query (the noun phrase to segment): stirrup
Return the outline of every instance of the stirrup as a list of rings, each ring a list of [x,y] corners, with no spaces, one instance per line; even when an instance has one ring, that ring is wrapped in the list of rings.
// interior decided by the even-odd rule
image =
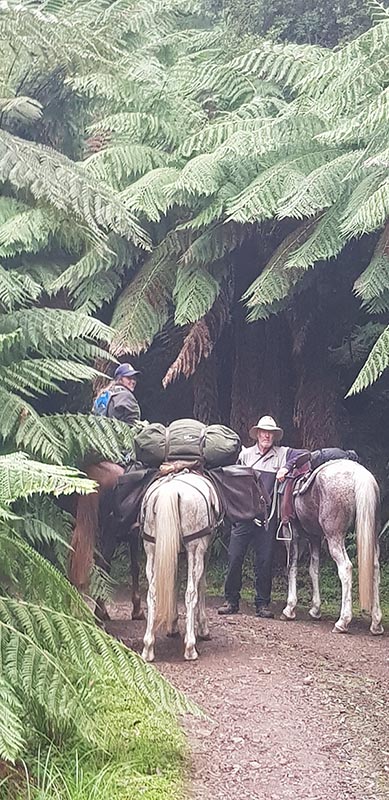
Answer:
[[[284,523],[281,521],[277,529],[276,536],[276,541],[291,542],[293,538],[293,530],[290,521]],[[287,531],[289,535],[280,535],[283,530]]]

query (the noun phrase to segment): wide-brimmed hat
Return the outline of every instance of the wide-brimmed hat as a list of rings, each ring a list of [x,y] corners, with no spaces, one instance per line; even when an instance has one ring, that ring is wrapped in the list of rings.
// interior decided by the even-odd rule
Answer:
[[[119,365],[116,370],[114,374],[114,378],[118,379],[124,377],[133,377],[139,374],[139,371],[134,368],[130,363],[124,363]]]
[[[249,437],[255,440],[257,439],[257,430],[263,430],[273,432],[276,434],[275,439],[276,441],[280,441],[282,439],[284,432],[282,428],[277,425],[275,420],[270,416],[266,415],[261,417],[258,421],[257,425],[252,426],[249,432]]]

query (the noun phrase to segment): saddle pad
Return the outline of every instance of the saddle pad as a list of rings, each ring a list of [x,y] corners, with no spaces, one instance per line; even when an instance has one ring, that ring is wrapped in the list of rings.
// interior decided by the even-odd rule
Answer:
[[[191,472],[182,472],[177,474],[171,474],[156,481],[148,488],[143,500],[140,519],[142,532],[147,538],[154,539],[156,515],[158,511],[158,499],[161,492],[170,493],[174,496],[178,495],[182,539],[202,532],[209,533],[216,527],[220,513],[220,507],[217,494],[210,480],[201,475]]]

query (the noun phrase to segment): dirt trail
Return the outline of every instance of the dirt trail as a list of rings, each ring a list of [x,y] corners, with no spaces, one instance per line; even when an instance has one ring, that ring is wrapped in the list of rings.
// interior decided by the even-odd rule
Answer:
[[[239,616],[219,618],[216,612],[217,601],[211,598],[208,602],[212,641],[199,644],[200,658],[197,663],[185,663],[182,658],[182,642],[161,637],[157,640],[156,663],[162,673],[199,703],[210,716],[210,720],[201,721],[190,719],[185,722],[192,753],[188,795],[193,800],[352,800],[389,800],[389,657],[388,636],[374,638],[369,635],[367,624],[355,624],[348,636],[331,634],[331,621],[316,623],[304,620],[291,623],[256,619],[247,606]],[[128,622],[129,611],[128,600],[111,605],[110,631],[136,650],[140,650],[145,623]]]

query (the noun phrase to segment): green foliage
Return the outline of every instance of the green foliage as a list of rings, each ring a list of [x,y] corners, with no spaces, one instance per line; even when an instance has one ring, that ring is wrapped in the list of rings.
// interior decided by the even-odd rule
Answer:
[[[218,14],[226,11],[234,27],[238,26],[238,32],[242,34],[255,34],[259,36],[266,36],[283,41],[300,43],[310,42],[332,47],[346,39],[352,38],[366,30],[369,24],[366,3],[361,0],[337,0],[326,0],[320,3],[316,0],[288,0],[284,2],[277,0],[270,6],[263,0],[205,0],[204,8]],[[376,18],[380,18],[379,12]]]

